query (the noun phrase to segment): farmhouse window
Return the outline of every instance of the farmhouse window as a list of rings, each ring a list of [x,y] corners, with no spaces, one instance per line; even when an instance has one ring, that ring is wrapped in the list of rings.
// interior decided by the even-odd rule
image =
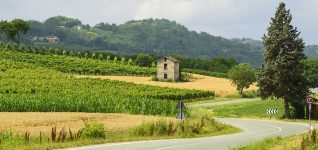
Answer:
[[[167,64],[164,64],[164,70],[167,70]]]
[[[167,79],[167,74],[165,72],[164,77],[164,79]]]

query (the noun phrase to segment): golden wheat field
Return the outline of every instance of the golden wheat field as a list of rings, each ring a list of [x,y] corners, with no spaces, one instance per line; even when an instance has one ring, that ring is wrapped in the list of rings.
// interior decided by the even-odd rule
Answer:
[[[170,87],[184,89],[195,89],[200,90],[215,91],[218,96],[226,96],[235,94],[236,90],[236,87],[232,85],[230,81],[228,79],[212,77],[208,76],[200,75],[196,74],[192,74],[193,78],[190,82],[177,82],[175,83],[171,82],[167,82],[153,81],[152,82],[151,77],[146,77],[124,76],[103,76],[81,75],[76,75],[76,77],[81,78],[96,78],[107,79],[123,81],[136,83],[137,84],[144,84],[156,86],[166,87]],[[246,90],[255,90],[258,88],[254,85],[253,85],[248,89],[243,89]]]
[[[56,113],[48,112],[0,112],[0,131],[11,131],[14,133],[22,134],[28,131],[31,136],[38,136],[41,130],[42,134],[48,135],[51,131],[52,127],[56,126],[58,131],[64,127],[68,130],[69,128],[73,131],[77,131],[84,127],[84,121],[94,121],[99,122],[104,124],[107,130],[112,131],[123,130],[135,127],[141,124],[147,122],[152,122],[157,121],[160,117],[137,115],[122,114],[106,113],[108,114],[100,113],[82,113],[60,112],[54,112]]]

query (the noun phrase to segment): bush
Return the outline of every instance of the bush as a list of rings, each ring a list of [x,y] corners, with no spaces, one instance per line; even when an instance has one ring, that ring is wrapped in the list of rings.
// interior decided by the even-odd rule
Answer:
[[[259,92],[255,90],[250,90],[252,91],[247,91],[243,92],[241,96],[244,98],[254,98],[259,96]]]
[[[92,122],[85,122],[85,125],[82,135],[84,138],[92,138],[96,139],[101,138],[105,138],[106,136],[106,129],[105,129],[103,124],[102,123]]]
[[[182,82],[189,82],[191,78],[193,78],[191,74],[189,73],[182,73],[181,72],[179,81]]]
[[[156,76],[152,76],[152,81],[159,81],[159,78]]]

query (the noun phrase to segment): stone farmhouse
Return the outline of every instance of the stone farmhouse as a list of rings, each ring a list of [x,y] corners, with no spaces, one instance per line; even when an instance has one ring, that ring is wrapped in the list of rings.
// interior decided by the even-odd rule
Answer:
[[[180,61],[172,57],[165,57],[161,58],[156,61],[157,65],[157,77],[159,80],[163,80],[165,81],[170,80],[174,82],[179,80],[180,75],[179,64],[180,66]]]

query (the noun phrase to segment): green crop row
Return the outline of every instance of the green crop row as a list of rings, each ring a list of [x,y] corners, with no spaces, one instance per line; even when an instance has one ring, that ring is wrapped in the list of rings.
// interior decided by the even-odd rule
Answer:
[[[5,112],[90,112],[113,113],[128,113],[133,114],[156,115],[172,115],[176,113],[175,105],[177,104],[174,101],[166,100],[143,98],[131,97],[127,97],[122,95],[96,94],[76,94],[46,93],[30,93],[26,94],[0,94],[0,111]]]
[[[41,54],[27,53],[22,51],[18,51],[8,50],[6,48],[0,47],[0,59],[8,59],[12,60],[16,62],[24,62],[32,64],[38,66],[52,69],[66,73],[86,74],[103,75],[126,75],[143,76],[147,76],[154,75],[156,71],[154,68],[139,67],[137,66],[131,65],[124,63],[117,63],[113,61],[108,61],[96,59],[92,59],[80,58],[63,55],[57,55],[53,53],[51,54]]]
[[[202,97],[213,96],[213,92],[194,90],[185,90],[170,88],[158,87],[147,85],[141,85],[119,81],[97,79],[85,78],[76,78],[71,75],[63,73],[50,69],[45,68],[22,62],[17,62],[6,59],[0,59],[0,111],[59,111],[82,112],[108,112],[119,113],[172,115],[175,111],[176,100],[198,98]]]

